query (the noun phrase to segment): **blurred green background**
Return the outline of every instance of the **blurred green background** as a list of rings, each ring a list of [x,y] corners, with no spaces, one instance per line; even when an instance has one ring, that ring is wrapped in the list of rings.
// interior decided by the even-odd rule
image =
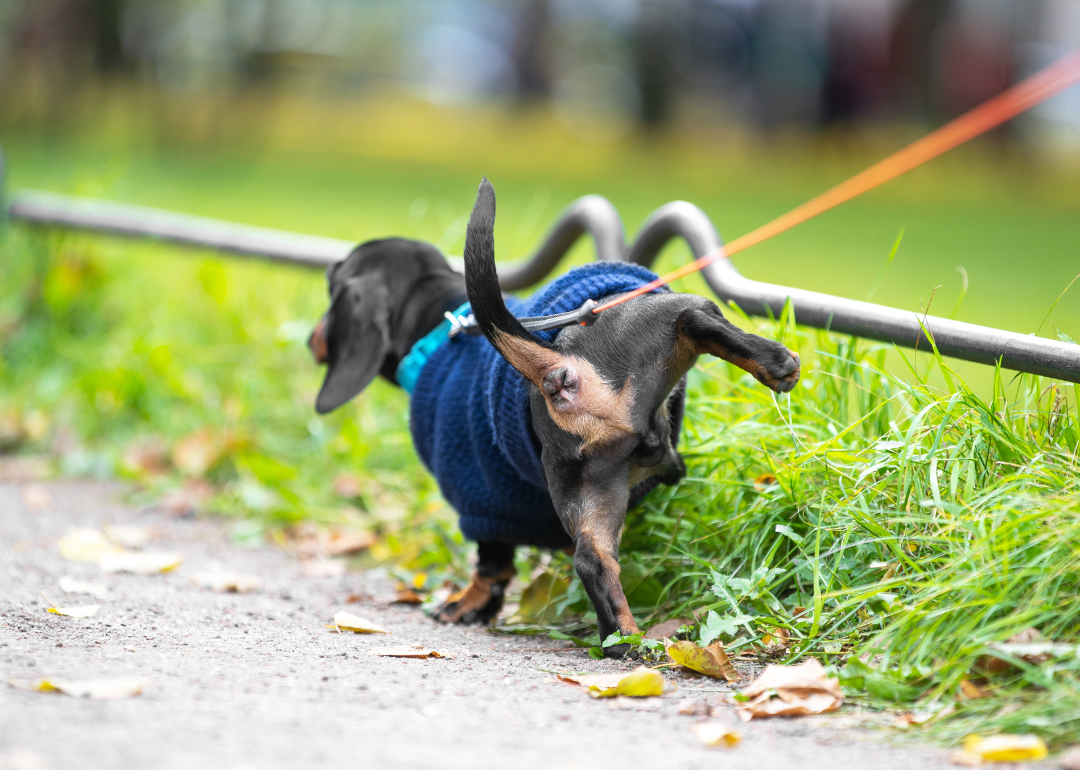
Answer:
[[[673,199],[689,200],[704,209],[727,240],[743,234],[860,170],[1069,49],[1080,30],[1068,3],[788,2],[408,2],[51,0],[34,2],[0,1],[0,135],[8,187],[60,191],[353,240],[399,235],[432,241],[448,253],[461,253],[466,217],[482,174],[492,179],[500,196],[496,240],[499,258],[528,256],[564,206],[581,195],[601,193],[618,207],[630,238],[650,211]],[[312,518],[381,528],[381,547],[403,558],[442,564],[462,551],[452,518],[412,452],[404,395],[381,383],[330,417],[316,417],[311,406],[323,373],[308,358],[302,342],[327,302],[321,274],[167,245],[10,225],[0,243],[0,449],[12,458],[45,458],[62,472],[136,477],[153,500],[170,491],[221,511],[256,514],[252,538],[276,523]],[[874,301],[1026,333],[1080,337],[1080,289],[1058,298],[1080,270],[1080,124],[1075,93],[818,219],[738,256],[735,263],[750,277],[850,297]],[[957,369],[981,393],[991,386],[986,368],[957,362]],[[685,262],[688,250],[676,243],[663,252],[659,270]],[[560,270],[592,258],[591,245],[582,240]],[[706,292],[702,280],[691,277],[677,288]],[[902,227],[904,238],[887,272],[887,257]]]

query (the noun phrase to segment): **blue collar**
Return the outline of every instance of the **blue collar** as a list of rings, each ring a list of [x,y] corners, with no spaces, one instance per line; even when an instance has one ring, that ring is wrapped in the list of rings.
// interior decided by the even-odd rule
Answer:
[[[460,319],[464,320],[469,314],[470,304],[466,302],[451,313],[446,313],[443,321],[430,332],[415,343],[396,369],[395,378],[402,389],[411,395],[423,368],[436,349],[445,341],[450,338],[452,329],[461,325]]]

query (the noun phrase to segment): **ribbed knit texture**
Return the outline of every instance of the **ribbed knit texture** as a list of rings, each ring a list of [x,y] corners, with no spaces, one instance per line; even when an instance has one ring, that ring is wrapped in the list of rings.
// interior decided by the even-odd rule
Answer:
[[[528,381],[510,366],[484,337],[460,335],[437,348],[419,375],[411,400],[410,427],[417,452],[436,479],[445,498],[459,512],[461,532],[467,539],[560,548],[573,544],[560,522],[550,498],[540,456],[541,447],[531,425]],[[595,262],[569,272],[526,300],[507,298],[507,306],[516,317],[542,316],[578,309],[588,299],[596,300],[635,289],[657,278],[654,272],[633,264]],[[557,329],[535,335],[550,342],[556,336]]]

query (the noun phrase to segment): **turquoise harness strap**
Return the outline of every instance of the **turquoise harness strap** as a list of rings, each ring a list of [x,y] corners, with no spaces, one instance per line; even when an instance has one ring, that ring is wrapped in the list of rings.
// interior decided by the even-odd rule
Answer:
[[[396,369],[395,378],[402,389],[411,395],[422,370],[432,354],[442,343],[450,338],[452,329],[465,326],[470,316],[469,310],[470,306],[467,301],[451,313],[447,313],[445,319],[430,332],[415,343]]]

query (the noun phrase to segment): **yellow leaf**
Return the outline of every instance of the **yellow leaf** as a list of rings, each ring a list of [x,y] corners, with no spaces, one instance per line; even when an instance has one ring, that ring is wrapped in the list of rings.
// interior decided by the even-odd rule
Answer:
[[[640,667],[629,673],[606,676],[618,678],[612,683],[611,679],[600,679],[606,675],[595,677],[580,677],[576,678],[579,684],[588,687],[589,694],[595,698],[613,697],[622,695],[630,697],[650,697],[663,695],[664,687],[664,680],[660,673],[646,667]]]
[[[173,570],[183,562],[183,556],[177,553],[159,552],[126,552],[107,553],[99,562],[102,570],[108,573],[119,572],[127,572],[143,575],[149,575],[167,572]]]
[[[732,748],[736,747],[741,742],[741,734],[723,723],[714,721],[712,722],[699,722],[691,725],[691,729],[702,743],[706,746]]]
[[[85,605],[87,606],[69,607],[51,607],[47,608],[48,612],[64,616],[79,618],[84,618],[92,616],[98,611],[100,605]]]
[[[97,700],[116,700],[140,695],[147,685],[152,684],[153,680],[141,677],[122,677],[88,680],[69,680],[46,678],[35,680],[26,680],[12,679],[7,681],[9,685],[17,688],[41,692],[57,692],[75,697],[84,697]]]
[[[172,453],[172,460],[175,467],[186,475],[194,477],[202,477],[221,460],[224,455],[224,446],[208,428],[202,428],[181,439],[175,446]]]
[[[59,540],[58,545],[63,558],[70,561],[99,562],[107,555],[115,553],[116,549],[108,539],[103,532],[88,528],[77,528],[69,531]]]
[[[690,641],[675,641],[666,646],[667,654],[674,662],[698,672],[716,678],[723,678],[730,682],[738,681],[741,677],[734,667],[720,643],[716,643],[707,647],[702,647]]]
[[[1015,762],[1040,760],[1046,757],[1048,753],[1047,746],[1039,736],[1030,734],[1014,735],[1004,734],[984,738],[977,735],[968,735],[964,742],[964,753],[974,755],[987,762]]]
[[[326,625],[327,628],[354,632],[360,634],[388,634],[389,632],[374,622],[367,620],[346,611],[338,611],[334,617],[334,623]]]

